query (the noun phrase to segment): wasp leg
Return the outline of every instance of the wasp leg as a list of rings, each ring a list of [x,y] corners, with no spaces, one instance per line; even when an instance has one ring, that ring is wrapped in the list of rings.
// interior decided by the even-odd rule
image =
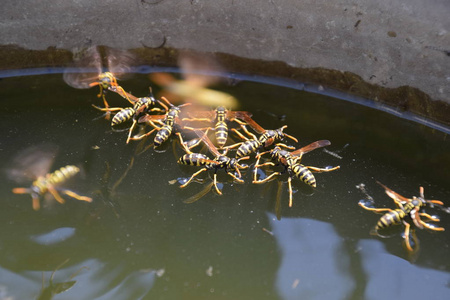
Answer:
[[[123,108],[118,107],[116,108],[109,108],[111,107],[102,108],[92,104],[93,107],[101,111],[108,111],[106,112],[119,111],[125,109]]]
[[[253,133],[249,132],[246,126],[245,125],[241,125],[241,127],[245,133],[251,137],[253,139],[258,140],[258,138]],[[236,131],[235,131],[236,133],[238,132]],[[241,135],[243,136],[242,133]]]
[[[32,205],[33,209],[37,211],[38,210],[40,209],[40,201],[38,197],[36,196],[32,196]]]
[[[372,208],[368,207],[364,204],[362,203],[358,203],[359,205],[360,206],[365,209],[370,211],[374,211],[375,213],[379,213],[388,212],[392,211],[392,209],[386,208]]]
[[[293,200],[292,193],[293,195],[292,186],[292,182],[291,184],[292,179],[290,176],[288,179],[289,195],[289,207],[292,207],[293,201]]]
[[[193,152],[189,150],[201,143],[202,140],[201,139],[193,145],[187,146],[182,137],[181,133],[177,132],[175,134],[179,137],[180,143],[183,148],[184,149],[186,153],[190,154]]]
[[[180,184],[180,188],[184,188],[185,187],[198,175],[203,172],[208,170],[207,168],[203,168],[201,169],[195,173],[189,178],[187,182],[181,185]]]
[[[216,190],[219,195],[222,195],[222,193],[219,189],[217,185],[217,175],[218,174],[214,173],[214,186]]]
[[[233,119],[230,119],[230,121],[233,121],[243,126],[248,125],[247,123],[241,120],[235,118],[231,118]]]
[[[337,166],[333,168],[327,169],[314,167],[310,166],[305,166],[312,171],[320,173],[323,172],[328,172],[336,170],[340,168],[340,166]]]
[[[237,176],[228,171],[226,173],[230,176],[232,177],[237,181],[241,183],[245,182],[240,178],[242,176],[237,177]],[[240,176],[240,171],[239,174]]]
[[[446,230],[442,227],[436,227],[429,224],[421,220],[419,220],[419,223],[424,227],[431,230],[436,231],[444,231]]]
[[[276,146],[284,147],[284,148],[292,150],[296,148],[295,147],[286,145],[286,144],[281,143],[277,143]]]
[[[283,174],[279,172],[275,172],[273,173],[264,179],[262,180],[253,181],[252,183],[259,184],[264,183],[270,180],[274,177],[278,175],[279,175]]]
[[[441,220],[437,218],[430,215],[426,213],[419,213],[420,216],[425,217],[431,221],[438,222]]]
[[[411,227],[409,223],[405,222],[403,222],[405,226],[404,237],[404,241],[406,249],[410,252],[414,252],[414,250],[411,246],[410,241],[410,227]]]
[[[161,129],[158,126],[153,123],[154,122],[149,121],[155,128],[148,132],[139,136],[135,137],[131,137],[132,128],[135,126],[136,120],[133,120],[133,124],[131,128],[128,136],[127,143],[128,145],[129,140],[140,140],[150,135],[156,130]]]
[[[246,137],[235,128],[232,128],[231,130],[238,135],[241,139],[245,141],[249,140],[250,139]]]
[[[68,190],[61,190],[61,192],[73,198],[81,201],[92,202],[93,200],[92,198],[84,196],[79,195],[72,191]]]
[[[65,201],[59,194],[55,189],[53,186],[48,185],[47,188],[48,190],[52,195],[55,199],[56,200],[60,203],[63,204],[65,203]]]

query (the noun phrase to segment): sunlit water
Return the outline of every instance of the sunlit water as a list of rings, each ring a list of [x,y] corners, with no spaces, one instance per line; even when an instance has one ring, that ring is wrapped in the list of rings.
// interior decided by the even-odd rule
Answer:
[[[182,203],[210,182],[211,174],[202,176],[204,184],[194,183],[181,190],[177,180],[188,177],[199,168],[178,165],[175,160],[183,153],[169,142],[164,152],[147,151],[139,155],[135,154],[138,143],[125,144],[127,132],[112,132],[108,121],[98,117],[102,114],[90,105],[102,103],[96,97],[97,89],[77,90],[65,85],[60,74],[6,78],[0,81],[1,166],[6,170],[17,151],[43,142],[57,144],[60,148],[51,170],[70,164],[82,166],[83,172],[64,186],[94,198],[93,204],[67,198],[66,204],[51,202],[33,212],[29,195],[11,194],[12,187],[22,186],[1,174],[0,299],[61,299],[387,299],[444,299],[450,297],[450,215],[436,208],[426,211],[441,218],[439,225],[447,228],[445,232],[417,231],[421,249],[413,263],[401,243],[402,226],[394,227],[385,239],[368,234],[381,216],[359,208],[358,202],[367,197],[355,186],[363,182],[376,207],[395,207],[376,180],[407,197],[419,194],[419,187],[423,185],[427,199],[439,199],[450,207],[450,143],[445,133],[368,107],[291,88],[242,80],[224,89],[241,101],[242,109],[253,113],[253,118],[266,128],[277,128],[288,124],[286,132],[298,138],[300,147],[316,140],[329,139],[332,146],[306,154],[302,164],[320,167],[341,165],[341,170],[315,175],[318,185],[315,190],[293,179],[294,205],[289,209],[287,183],[282,184],[281,220],[276,220],[275,209],[278,179],[259,186],[251,183],[251,171],[245,174],[245,184],[233,183],[220,171],[219,181],[223,183],[223,197],[212,191],[195,203]],[[145,75],[138,75],[122,83],[127,90],[138,96],[147,95],[150,83]],[[127,105],[119,96],[109,95],[112,106]],[[126,171],[134,156],[134,164],[120,184],[116,184]],[[286,182],[286,174],[278,180]],[[51,274],[59,266],[52,279]]]

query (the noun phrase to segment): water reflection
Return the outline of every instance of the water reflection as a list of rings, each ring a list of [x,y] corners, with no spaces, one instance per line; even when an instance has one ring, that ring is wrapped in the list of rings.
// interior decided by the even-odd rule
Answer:
[[[277,272],[276,285],[279,295],[284,299],[348,299],[355,285],[349,270],[349,255],[343,251],[343,240],[339,237],[331,224],[315,220],[302,218],[285,218],[280,223],[273,214],[268,214],[272,227],[273,234],[282,253],[281,264]]]
[[[420,267],[387,252],[383,243],[375,240],[360,240],[358,243],[361,249],[360,254],[364,271],[367,275],[367,282],[365,290],[365,299],[391,299],[394,297],[399,300],[426,299],[448,299],[450,295],[450,290],[449,286],[450,280],[450,273],[432,269]]]
[[[62,294],[63,299],[142,299],[150,290],[153,286],[156,279],[164,273],[159,270],[141,270],[127,271],[123,265],[118,265],[112,266],[95,259],[90,259],[63,269],[52,271],[43,272],[39,271],[27,271],[15,273],[7,269],[0,267],[0,278],[2,278],[2,282],[0,286],[0,299],[51,299],[57,294]]]

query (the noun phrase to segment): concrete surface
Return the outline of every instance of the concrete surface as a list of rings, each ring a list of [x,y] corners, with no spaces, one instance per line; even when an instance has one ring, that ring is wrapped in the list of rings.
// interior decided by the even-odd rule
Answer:
[[[248,0],[244,1],[230,0],[216,1],[136,0],[132,1],[110,0],[106,1],[68,0],[27,1],[3,0],[0,15],[0,45],[16,45],[25,49],[41,50],[50,47],[72,50],[98,44],[119,48],[166,47],[178,49],[186,48],[209,52],[220,52],[246,58],[285,62],[289,66],[301,68],[320,68],[351,72],[362,77],[364,81],[385,87],[394,88],[407,85],[419,89],[435,100],[442,100],[450,104],[450,0],[361,0],[345,1],[309,0],[272,0],[264,1]]]

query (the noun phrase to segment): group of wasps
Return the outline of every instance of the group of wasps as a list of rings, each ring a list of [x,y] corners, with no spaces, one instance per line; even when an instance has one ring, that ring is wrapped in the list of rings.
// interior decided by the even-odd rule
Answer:
[[[267,182],[284,173],[288,173],[289,207],[293,204],[292,178],[296,178],[312,187],[316,187],[316,180],[313,173],[328,172],[338,170],[340,166],[323,168],[306,166],[301,163],[303,155],[313,150],[330,145],[329,140],[319,140],[299,149],[282,143],[286,138],[298,143],[296,138],[284,132],[287,126],[272,130],[265,129],[252,119],[252,114],[245,111],[232,111],[220,106],[212,110],[200,110],[194,105],[187,103],[176,106],[164,97],[156,99],[150,90],[149,96],[140,98],[128,93],[120,86],[112,72],[103,72],[95,80],[87,83],[87,87],[100,86],[99,96],[103,99],[104,107],[93,106],[97,109],[106,113],[107,117],[114,113],[111,123],[113,127],[131,121],[126,142],[143,139],[156,132],[153,142],[155,149],[166,142],[172,135],[176,135],[185,153],[179,158],[178,163],[184,165],[202,167],[179,187],[185,188],[201,173],[209,170],[213,171],[213,181],[209,187],[214,186],[217,193],[222,194],[217,181],[217,171],[222,169],[236,182],[243,183],[241,170],[249,168],[249,165],[241,163],[254,155],[256,160],[253,169],[253,183],[258,184]],[[414,252],[418,243],[414,228],[426,228],[437,231],[445,230],[425,222],[422,218],[435,222],[440,219],[423,212],[423,208],[431,204],[444,205],[440,200],[425,200],[422,186],[420,190],[420,196],[409,199],[400,195],[381,184],[385,191],[394,201],[396,209],[370,207],[365,201],[358,204],[364,209],[383,214],[372,232],[378,235],[378,231],[393,225],[401,224],[405,225],[404,240],[407,251]],[[15,188],[13,193],[31,193],[33,200],[33,209],[39,209],[39,197],[49,191],[61,204],[64,200],[58,195],[53,186],[58,184],[80,171],[74,166],[67,166],[55,172],[37,179],[30,188]],[[110,107],[105,96],[108,91],[116,93],[127,100],[132,105],[126,108],[118,107]],[[260,179],[260,169],[267,166],[281,166],[282,170],[270,174]],[[91,202],[91,198],[81,196],[64,189],[65,194],[76,199]],[[191,150],[200,145],[205,145],[213,157]],[[234,144],[227,145],[229,132],[234,133],[241,141]],[[184,202],[191,203],[200,199],[200,194]],[[209,131],[214,131],[215,144],[208,135]],[[194,137],[186,141],[183,135],[189,135]],[[229,156],[230,150],[235,151],[234,157]],[[139,134],[133,134],[138,127]],[[265,163],[261,161],[266,154]],[[150,125],[150,131],[144,131]],[[249,131],[249,126],[256,134]]]

